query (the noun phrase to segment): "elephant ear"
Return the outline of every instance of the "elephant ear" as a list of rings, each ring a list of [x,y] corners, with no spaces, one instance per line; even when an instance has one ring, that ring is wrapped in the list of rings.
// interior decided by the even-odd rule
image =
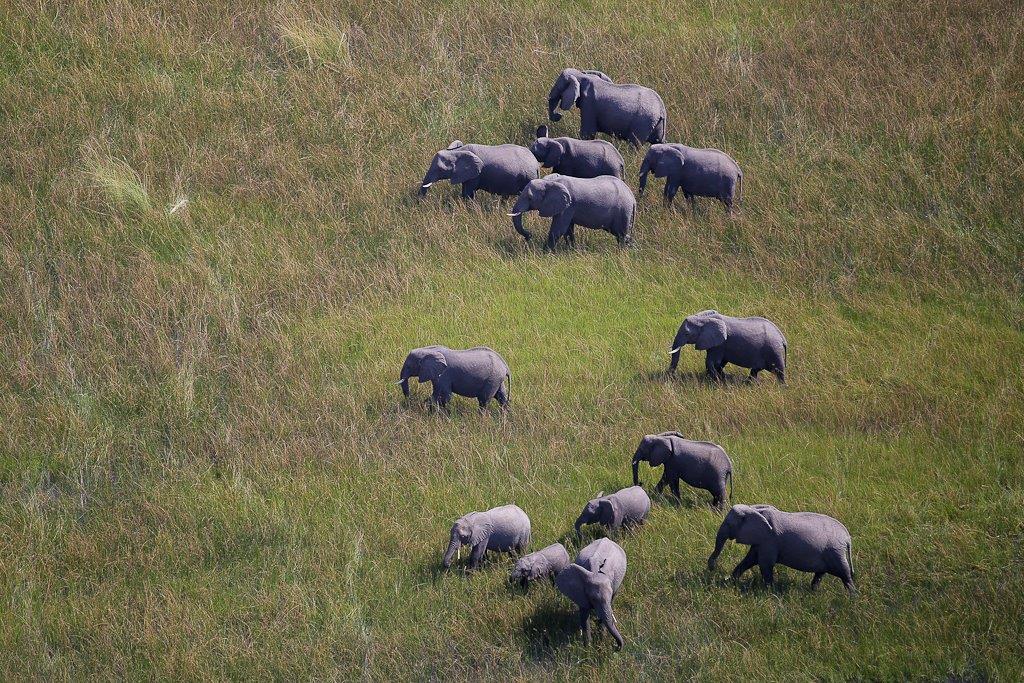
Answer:
[[[479,177],[483,167],[483,162],[480,157],[473,153],[468,151],[464,151],[454,154],[455,159],[453,173],[451,180],[451,184],[457,184],[464,183],[475,178]]]
[[[549,129],[547,125],[541,124],[536,130],[535,137],[538,139],[543,138],[547,138],[549,135]]]
[[[658,160],[654,167],[655,176],[660,177],[677,176],[682,173],[682,169],[685,163],[685,157],[681,151],[671,146],[663,146],[660,151]]]
[[[744,543],[759,542],[773,534],[774,530],[767,518],[756,508],[740,504],[732,508],[741,516],[742,520],[736,533],[737,540]]]
[[[419,375],[421,382],[426,380],[433,381],[437,381],[443,373],[447,370],[448,366],[444,356],[440,352],[434,351],[425,354],[420,363],[420,368]]]
[[[571,195],[566,187],[555,181],[547,180],[545,190],[538,211],[541,217],[553,217],[567,209],[572,203]]]
[[[597,70],[584,70],[582,73],[589,75],[594,76],[606,82],[611,83],[615,83],[608,75],[601,71]]]
[[[550,167],[556,166],[560,161],[564,152],[563,144],[556,139],[549,139],[546,147],[545,164]]]
[[[450,150],[454,150],[460,148],[464,146],[463,142],[459,140],[455,140],[445,149]]]
[[[572,564],[559,572],[555,579],[555,584],[559,591],[582,609],[589,609],[591,604],[587,594],[586,586],[590,579],[590,572],[578,565]]]
[[[574,105],[580,94],[580,81],[574,76],[568,73],[565,80],[566,84],[561,95],[560,108],[563,110],[570,110]]]
[[[674,448],[671,439],[664,435],[660,435],[653,439],[649,453],[649,462],[652,467],[659,466],[665,462],[669,453],[674,452]]]
[[[618,501],[613,498],[604,498],[599,503],[600,519],[602,524],[608,526],[617,526],[621,515],[621,510]]]
[[[722,344],[727,338],[728,334],[725,322],[721,317],[716,314],[714,315],[703,315],[702,325],[695,344],[696,350],[705,350],[713,348]]]

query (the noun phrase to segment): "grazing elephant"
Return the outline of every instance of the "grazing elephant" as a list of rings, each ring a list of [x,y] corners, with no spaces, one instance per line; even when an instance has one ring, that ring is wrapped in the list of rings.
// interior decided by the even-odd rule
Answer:
[[[624,550],[616,542],[602,537],[582,549],[575,562],[560,572],[555,579],[555,586],[579,607],[580,626],[587,646],[591,643],[589,617],[592,611],[596,611],[596,617],[608,630],[616,641],[618,650],[622,648],[624,641],[617,628],[617,621],[612,610],[612,603],[625,576],[627,561]]]
[[[836,519],[822,514],[807,512],[785,512],[769,505],[738,505],[733,506],[722,523],[717,533],[714,551],[707,561],[709,571],[714,569],[717,559],[726,541],[732,539],[751,548],[732,573],[734,581],[755,565],[759,565],[765,585],[772,587],[774,580],[773,575],[775,563],[802,571],[815,573],[810,588],[815,589],[826,573],[839,577],[849,592],[854,593],[851,535],[845,526]]]
[[[677,144],[658,144],[651,146],[642,162],[639,179],[639,196],[643,195],[646,186],[648,173],[652,172],[656,178],[665,178],[664,198],[669,205],[680,188],[693,211],[695,208],[695,196],[716,198],[724,204],[728,213],[732,214],[734,202],[741,198],[742,186],[742,172],[736,162],[726,154],[716,149],[699,149]]]
[[[616,84],[605,74],[595,71],[583,71],[569,68],[562,71],[556,79],[548,97],[548,114],[551,121],[559,121],[563,115],[556,112],[556,107],[568,111],[575,105],[579,108],[581,117],[580,138],[593,140],[597,133],[603,133],[629,141],[635,148],[646,143],[664,143],[667,118],[665,105],[659,94],[650,88],[633,84]]]
[[[785,383],[785,370],[788,348],[786,340],[779,328],[771,321],[761,317],[751,317],[739,318],[723,315],[714,310],[707,310],[687,317],[679,328],[670,351],[671,361],[668,372],[674,372],[678,364],[681,347],[694,343],[696,350],[706,350],[706,367],[709,378],[716,380],[724,379],[724,366],[729,363],[750,369],[750,380],[754,380],[762,369],[775,374],[780,383]]]
[[[632,486],[606,496],[600,495],[596,498],[589,501],[574,524],[577,536],[581,535],[581,528],[584,524],[599,523],[611,530],[616,530],[623,526],[632,526],[642,524],[648,515],[651,505],[650,498],[641,486]]]
[[[601,140],[583,140],[566,137],[552,138],[548,136],[548,127],[542,125],[537,129],[535,142],[530,146],[530,150],[543,167],[548,167],[558,174],[582,178],[592,178],[604,175],[614,176],[620,179],[624,178],[624,161],[620,153],[611,143]]]
[[[517,561],[509,577],[510,582],[519,582],[524,591],[528,586],[529,582],[547,577],[554,583],[555,576],[570,564],[570,558],[564,546],[560,543],[555,543],[542,549],[524,556]]]
[[[606,230],[615,236],[620,246],[632,244],[631,230],[635,217],[636,201],[630,188],[621,180],[613,176],[602,176],[595,178],[577,178],[553,173],[541,179],[531,181],[522,191],[509,214],[512,218],[514,228],[529,242],[531,234],[522,227],[522,214],[536,209],[540,216],[552,218],[545,249],[552,250],[560,238],[565,237],[570,244],[575,244],[574,227],[578,225],[589,228]]]
[[[447,179],[453,184],[462,184],[462,198],[471,200],[478,189],[502,196],[515,196],[532,180],[538,178],[538,163],[528,148],[512,144],[492,145],[465,144],[456,139],[447,149],[439,151],[434,157],[419,189],[419,197],[424,196],[429,188],[436,182]]]
[[[482,512],[471,512],[456,520],[451,530],[450,544],[443,556],[443,565],[445,569],[449,568],[457,552],[461,553],[461,547],[466,544],[472,548],[469,563],[470,569],[478,568],[488,550],[499,552],[523,552],[529,544],[531,535],[531,523],[525,512],[516,505],[505,505]]]
[[[503,409],[507,408],[510,398],[511,373],[504,359],[496,352],[484,345],[464,350],[451,349],[443,346],[428,346],[410,351],[402,367],[399,383],[405,396],[409,396],[409,378],[416,376],[421,384],[429,380],[433,385],[432,402],[445,409],[453,393],[478,400],[480,409],[484,410],[493,397]]]
[[[663,464],[663,476],[655,488],[659,493],[667,483],[676,497],[680,497],[679,486],[680,479],[693,487],[709,491],[713,497],[713,505],[721,509],[726,498],[726,483],[728,479],[731,494],[733,466],[729,457],[721,446],[708,442],[687,440],[679,432],[671,431],[643,436],[632,460],[633,479],[634,485],[640,485],[638,469],[641,461],[648,461],[653,468]]]

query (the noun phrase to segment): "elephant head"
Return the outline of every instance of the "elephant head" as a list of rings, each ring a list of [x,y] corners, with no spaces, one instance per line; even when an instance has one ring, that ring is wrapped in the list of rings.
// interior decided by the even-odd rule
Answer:
[[[656,178],[661,178],[680,175],[685,161],[685,157],[681,150],[670,144],[653,144],[647,152],[641,165],[639,179],[639,188],[638,195],[642,196],[646,186],[648,173],[652,171]]]
[[[444,554],[442,564],[445,569],[450,567],[456,554],[460,550],[463,545],[474,546],[481,540],[481,530],[478,525],[474,523],[473,517],[473,513],[457,519],[453,526],[452,526],[448,548]]]
[[[438,181],[448,179],[453,184],[460,184],[478,177],[483,169],[483,162],[479,156],[465,149],[461,141],[455,140],[446,150],[441,150],[435,155],[419,189],[419,196],[424,196],[428,188]]]
[[[548,112],[550,120],[557,122],[563,117],[555,109],[570,110],[576,103],[581,93],[582,83],[590,79],[596,79],[611,83],[612,79],[602,72],[594,70],[587,70],[583,71],[570,68],[562,71],[556,79],[549,93],[548,100]]]
[[[578,606],[585,613],[595,611],[600,621],[615,639],[619,650],[623,646],[624,641],[616,626],[617,621],[612,610],[612,601],[614,594],[611,578],[602,571],[605,563],[603,562],[597,571],[590,571],[576,564],[572,564],[558,574],[555,581],[558,589]],[[589,631],[584,629],[587,639],[589,645]]]
[[[446,358],[440,351],[433,350],[424,354],[420,362],[418,375],[419,383],[440,381],[441,376],[448,370],[448,364]]]
[[[647,435],[643,437],[634,455],[632,464],[634,486],[640,485],[638,474],[639,462],[647,461],[651,467],[657,467],[663,465],[669,457],[676,454],[677,445],[672,436],[682,436],[677,432]]]
[[[557,166],[560,161],[565,150],[561,142],[557,139],[548,137],[548,127],[542,125],[537,130],[537,135],[535,141],[531,144],[530,149],[534,156],[542,166],[552,168]]]
[[[408,397],[410,393],[409,384],[410,377],[420,377],[421,367],[425,359],[434,355],[441,355],[438,346],[430,346],[412,350],[407,356],[403,364],[400,375],[400,380],[396,383],[401,386],[404,395]]]
[[[774,528],[769,519],[773,507],[766,505],[751,506],[738,504],[732,507],[721,524],[716,536],[715,548],[708,560],[708,568],[713,569],[720,553],[726,541],[735,539],[738,543],[748,545],[759,545],[768,541],[774,536]]]
[[[574,526],[577,536],[581,535],[581,528],[584,524],[599,523],[607,527],[618,527],[621,523],[623,513],[620,503],[614,496],[604,497],[603,492],[596,498],[589,501],[575,522]]]
[[[513,583],[518,582],[523,589],[526,589],[530,581],[540,578],[546,571],[543,561],[536,556],[531,554],[518,560],[512,570],[509,577],[509,581]]]
[[[522,191],[509,214],[512,218],[515,229],[529,241],[530,233],[522,228],[522,214],[536,209],[541,217],[554,217],[567,209],[572,205],[573,199],[566,186],[558,182],[559,174],[552,174],[544,178],[531,180]]]
[[[679,329],[669,353],[672,357],[671,369],[675,368],[682,346],[693,343],[698,350],[707,350],[720,345],[725,342],[728,336],[728,330],[725,320],[716,310],[707,310],[687,317]]]

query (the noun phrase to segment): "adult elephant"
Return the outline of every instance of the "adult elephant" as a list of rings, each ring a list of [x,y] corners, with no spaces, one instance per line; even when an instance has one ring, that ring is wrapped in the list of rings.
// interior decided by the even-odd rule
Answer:
[[[512,144],[493,145],[465,144],[457,139],[447,148],[436,153],[420,185],[419,196],[423,197],[433,184],[442,180],[449,180],[453,185],[461,183],[462,199],[472,199],[478,189],[501,196],[516,196],[529,181],[538,177],[539,163],[528,148]]]
[[[536,210],[543,217],[552,218],[545,249],[552,250],[560,238],[565,237],[570,244],[575,244],[574,226],[578,225],[589,228],[604,230],[614,235],[621,247],[632,243],[631,231],[635,217],[636,200],[630,188],[621,180],[613,176],[600,176],[596,178],[576,178],[553,173],[541,179],[531,181],[520,194],[510,213],[515,230],[529,241],[533,235],[522,226],[522,213]]]
[[[550,120],[558,122],[562,116],[556,109],[569,110],[575,105],[579,108],[581,117],[580,138],[593,140],[597,133],[603,133],[628,141],[636,147],[646,143],[664,143],[667,119],[665,105],[659,94],[652,89],[637,84],[616,84],[604,73],[597,71],[585,71],[569,68],[563,70],[555,80],[548,97],[548,112]]]
[[[507,364],[500,354],[485,346],[479,346],[463,350],[434,345],[415,349],[409,352],[404,362],[397,382],[406,397],[410,396],[409,379],[415,376],[420,383],[431,382],[433,388],[431,400],[436,405],[446,409],[452,394],[477,399],[482,412],[491,399],[495,399],[503,410],[507,408],[510,396],[511,374]]]

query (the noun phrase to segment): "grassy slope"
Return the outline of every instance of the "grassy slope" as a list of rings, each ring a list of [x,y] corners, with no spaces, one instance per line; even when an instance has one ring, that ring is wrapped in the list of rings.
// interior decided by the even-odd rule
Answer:
[[[835,9],[814,3],[729,4],[654,1],[637,16],[608,3],[335,6],[136,5],[122,2],[14,7],[0,15],[0,199],[5,207],[0,287],[0,673],[5,677],[159,676],[630,677],[638,665],[651,675],[788,678],[1018,677],[1022,604],[1021,314],[1022,12],[1019,3],[868,3]],[[436,572],[450,520],[465,511],[515,501],[531,513],[537,545],[560,539],[588,496],[629,483],[628,460],[640,435],[665,428],[721,442],[737,462],[736,499],[832,513],[852,529],[861,595],[850,601],[833,579],[811,595],[806,576],[784,570],[774,596],[752,576],[735,585],[701,571],[719,518],[696,495],[658,503],[645,530],[623,538],[631,568],[616,607],[627,649],[580,645],[569,604],[541,585],[524,597],[507,591],[504,561],[471,576]],[[669,106],[671,139],[730,150],[745,169],[745,202],[735,221],[709,205],[697,218],[642,201],[635,250],[620,253],[605,234],[585,233],[581,252],[544,255],[521,246],[493,198],[465,206],[440,186],[419,206],[409,194],[433,152],[452,140],[525,142],[541,118],[549,80],[566,63],[657,86]],[[681,378],[665,380],[666,347],[683,314],[707,307],[778,320],[790,340],[791,385],[709,387],[696,380],[701,357],[685,353]],[[406,349],[431,342],[493,345],[514,367],[514,409],[506,422],[459,402],[451,420],[402,403],[392,381]],[[579,120],[572,114],[554,130],[571,135]],[[623,148],[634,184],[638,154]],[[734,546],[723,557],[724,571],[741,556]]]

